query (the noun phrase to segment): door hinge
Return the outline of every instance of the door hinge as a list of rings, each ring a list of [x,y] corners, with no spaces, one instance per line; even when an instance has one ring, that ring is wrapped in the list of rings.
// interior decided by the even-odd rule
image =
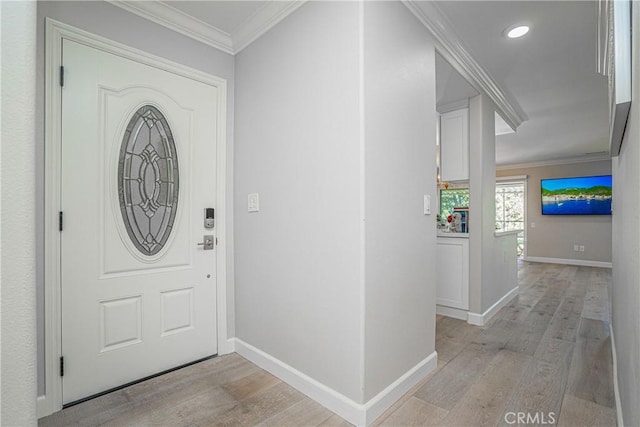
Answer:
[[[64,66],[60,66],[60,70],[59,81],[61,87],[65,86],[64,85]]]
[[[64,375],[64,358],[62,355],[60,358],[60,376],[63,377]]]
[[[59,231],[63,231],[63,213],[61,210],[59,213]]]

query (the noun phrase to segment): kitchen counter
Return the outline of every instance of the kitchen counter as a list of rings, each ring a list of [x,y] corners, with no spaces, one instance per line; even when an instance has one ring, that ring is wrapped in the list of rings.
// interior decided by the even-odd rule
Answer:
[[[447,238],[464,238],[468,239],[469,237],[469,233],[448,232],[438,231],[437,232],[437,236],[438,238],[442,237]]]

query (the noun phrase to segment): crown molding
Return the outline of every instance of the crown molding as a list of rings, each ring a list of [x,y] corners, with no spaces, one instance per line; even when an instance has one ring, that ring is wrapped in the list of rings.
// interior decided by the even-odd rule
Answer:
[[[308,0],[296,0],[292,1],[271,1],[267,2],[253,14],[246,19],[232,34],[232,42],[234,54],[239,52],[245,48],[305,3]]]
[[[517,102],[502,88],[498,84],[482,66],[478,63],[465,46],[462,40],[455,31],[453,26],[435,3],[431,1],[401,0],[402,2],[434,36],[440,46],[439,51],[450,63],[455,69],[468,79],[470,84],[477,90],[484,92],[492,99],[503,118],[514,131],[520,124],[529,118]]]
[[[592,155],[568,158],[554,159],[542,161],[522,163],[512,164],[502,164],[496,165],[496,170],[526,169],[529,168],[571,164],[601,161],[611,161],[611,157],[606,153],[604,154]]]
[[[234,53],[233,45],[231,35],[215,27],[205,23],[179,10],[160,1],[111,0],[105,0],[113,5],[152,21],[165,27],[198,41],[233,55]]]
[[[469,107],[469,100],[470,99],[466,98],[461,100],[451,102],[444,104],[437,104],[436,109],[439,114],[444,114],[453,111]]]
[[[267,2],[248,18],[231,34],[221,30],[161,1],[111,0],[105,0],[113,5],[147,19],[186,36],[232,55],[236,54],[253,42],[306,2],[306,0],[284,1],[271,1]]]

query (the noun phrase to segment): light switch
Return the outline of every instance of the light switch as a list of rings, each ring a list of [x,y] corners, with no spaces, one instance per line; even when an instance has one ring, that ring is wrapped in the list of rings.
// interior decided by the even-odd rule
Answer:
[[[424,195],[424,214],[426,215],[430,215],[431,211],[430,207],[431,201],[430,195]]]
[[[531,222],[531,228],[535,228],[536,226],[535,222]]]
[[[248,212],[258,212],[259,210],[259,194],[257,193],[253,193],[248,195]]]

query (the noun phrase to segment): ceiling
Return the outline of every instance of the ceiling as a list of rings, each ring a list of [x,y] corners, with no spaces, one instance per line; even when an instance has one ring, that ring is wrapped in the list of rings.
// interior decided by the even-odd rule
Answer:
[[[580,157],[605,157],[608,149],[608,87],[607,78],[596,73],[596,3],[591,1],[570,2],[566,1],[441,1],[438,5],[470,52],[503,89],[507,91],[515,98],[529,118],[519,126],[516,132],[496,137],[496,159],[498,164],[507,164],[539,162]],[[508,26],[524,22],[531,27],[530,33],[519,39],[507,39],[502,33]]]
[[[479,92],[470,85],[440,54],[436,54],[435,65],[436,63],[436,108],[438,112],[443,113],[450,110],[449,106],[454,106],[459,101],[464,100],[476,96]]]
[[[408,4],[427,10],[433,3],[449,22],[460,44],[489,75],[503,93],[523,110],[528,119],[521,124],[515,133],[506,133],[496,137],[496,160],[498,165],[553,161],[580,158],[605,158],[608,147],[608,131],[607,78],[596,73],[596,1],[445,1],[433,2],[414,1]],[[165,25],[168,16],[178,14],[171,28],[233,54],[240,50],[301,5],[304,1],[185,1],[128,2],[112,1],[117,5]],[[437,103],[441,106],[477,94],[476,90],[442,58],[438,57],[436,63],[438,80]],[[531,26],[531,32],[519,39],[508,39],[502,35],[506,28],[517,23],[525,23]]]
[[[164,1],[164,3],[200,20],[229,34],[233,34],[245,22],[254,14],[268,2],[264,1],[198,1],[182,0],[180,1]]]

